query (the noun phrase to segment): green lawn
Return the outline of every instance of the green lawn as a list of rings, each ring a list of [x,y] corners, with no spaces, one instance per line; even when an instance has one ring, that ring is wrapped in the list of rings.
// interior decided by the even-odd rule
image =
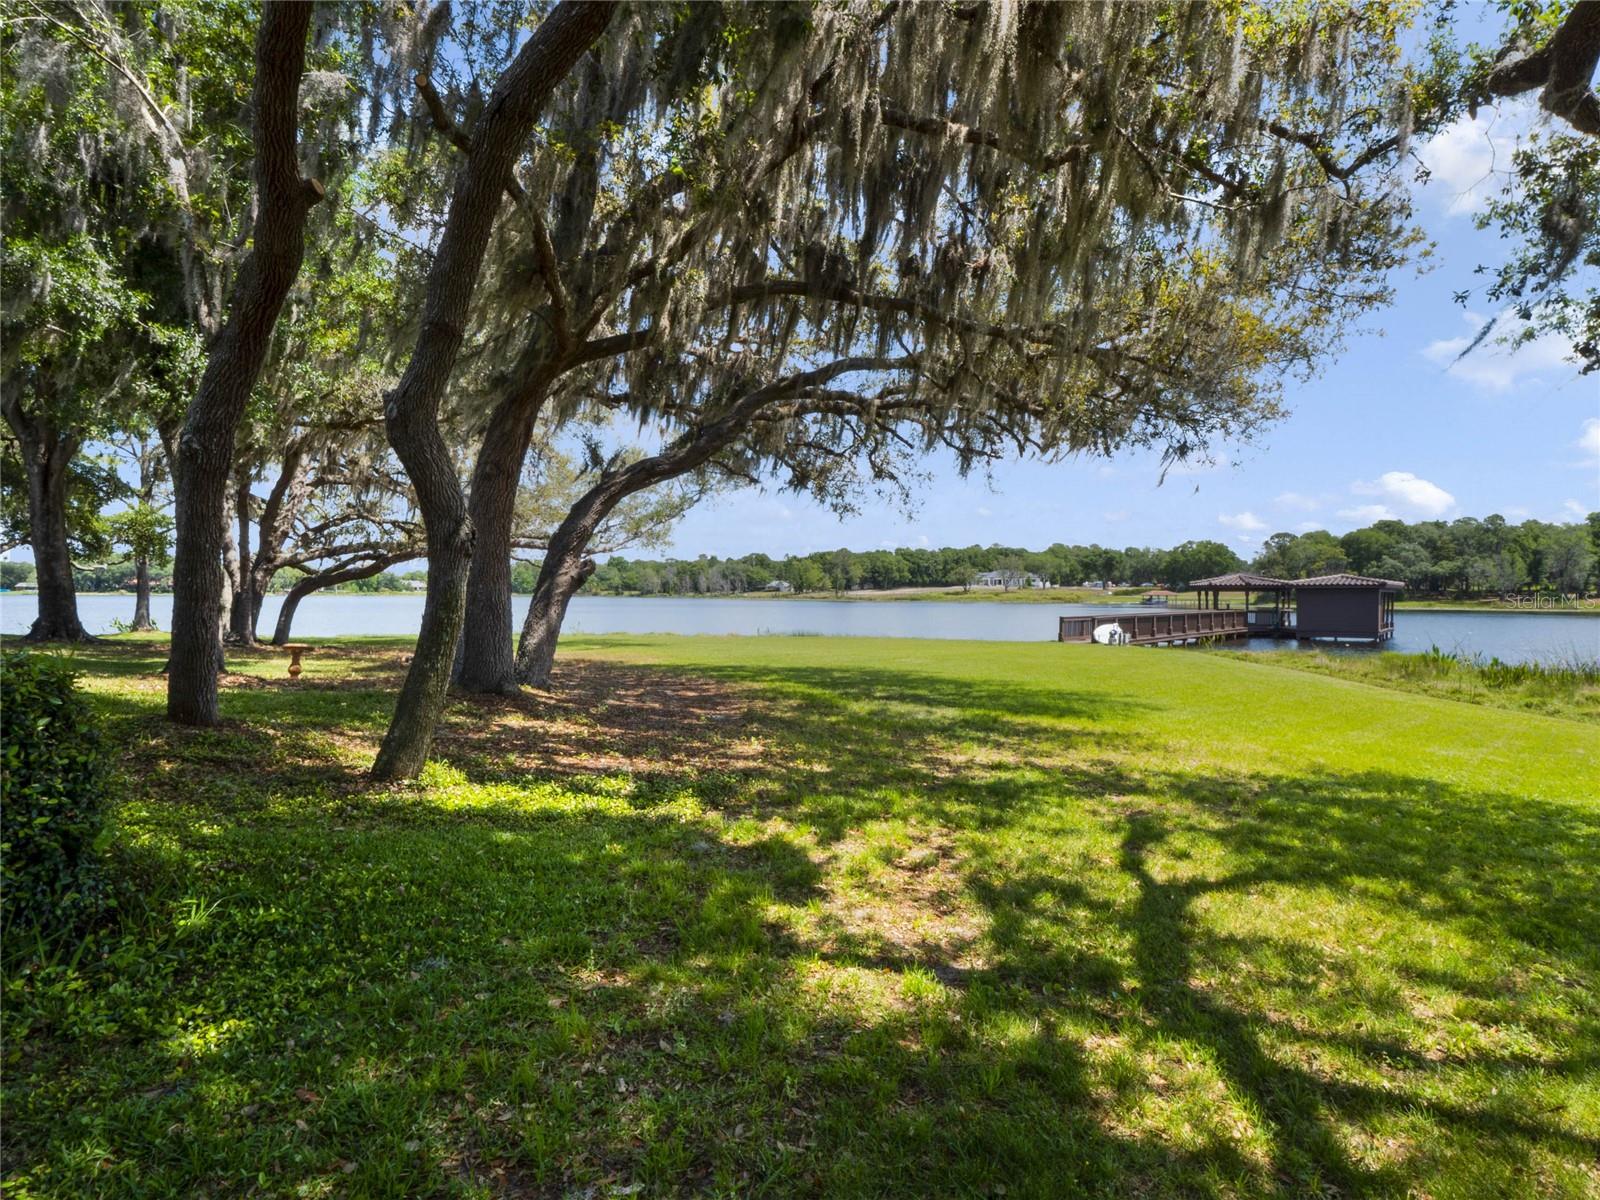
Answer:
[[[1600,1193],[1600,754],[1594,723],[1475,705],[1219,655],[1079,646],[835,639],[612,637],[568,640],[552,694],[456,703],[421,785],[377,790],[361,782],[403,671],[401,647],[380,641],[319,648],[297,686],[269,652],[235,661],[221,731],[172,730],[161,721],[160,645],[122,639],[80,654],[127,787],[111,851],[124,895],[117,919],[86,945],[7,946],[3,1161],[7,1196],[1196,1196],[1593,1197]]]

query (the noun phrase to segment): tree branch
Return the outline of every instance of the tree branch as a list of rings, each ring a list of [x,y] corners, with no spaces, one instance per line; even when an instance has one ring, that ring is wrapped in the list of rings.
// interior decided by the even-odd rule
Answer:
[[[1514,96],[1542,87],[1541,104],[1547,111],[1564,118],[1572,127],[1585,134],[1600,136],[1600,98],[1594,90],[1593,80],[1600,57],[1600,0],[1577,0],[1546,45],[1528,54],[1506,53],[1490,72],[1486,82],[1489,93],[1495,96]]]

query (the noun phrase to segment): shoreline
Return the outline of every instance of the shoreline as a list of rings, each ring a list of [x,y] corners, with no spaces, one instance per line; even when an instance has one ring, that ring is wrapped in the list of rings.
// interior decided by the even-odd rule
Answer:
[[[796,593],[654,594],[579,593],[575,599],[637,600],[794,601],[845,603],[913,602],[966,604],[977,603],[1087,605],[1161,611],[1167,606],[1140,605],[1138,592],[1116,597],[1079,589],[1031,589],[1008,592],[970,591],[958,587],[945,589],[863,590],[849,593],[817,592]],[[1516,605],[1491,601],[1398,601],[1396,612],[1456,612],[1489,615],[1571,615],[1600,617],[1600,597],[1569,605]],[[425,597],[424,591],[349,592],[326,590],[305,599],[328,597],[341,599]],[[79,591],[80,597],[133,599],[134,592]],[[36,590],[0,591],[0,603],[7,597],[36,597]],[[171,591],[153,592],[151,597],[171,597]],[[530,593],[513,593],[513,599],[528,599]],[[287,594],[268,592],[268,598]]]

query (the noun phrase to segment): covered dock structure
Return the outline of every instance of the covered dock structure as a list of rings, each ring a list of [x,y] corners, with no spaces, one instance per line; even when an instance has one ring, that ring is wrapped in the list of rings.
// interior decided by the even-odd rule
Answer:
[[[1292,625],[1294,585],[1291,581],[1249,572],[1236,572],[1189,582],[1189,586],[1195,593],[1196,607],[1203,609],[1224,610],[1243,609],[1250,636],[1269,637],[1292,636],[1285,632]]]
[[[1059,618],[1058,641],[1109,641],[1115,644],[1181,644],[1250,637],[1321,639],[1379,644],[1393,638],[1395,600],[1404,585],[1398,581],[1343,573],[1288,580],[1247,572],[1239,572],[1191,581],[1192,596],[1168,600],[1161,615],[1129,614],[1070,615]]]
[[[1381,643],[1394,637],[1395,600],[1404,587],[1402,582],[1347,573],[1338,573],[1295,580],[1294,636],[1303,639],[1327,639]]]

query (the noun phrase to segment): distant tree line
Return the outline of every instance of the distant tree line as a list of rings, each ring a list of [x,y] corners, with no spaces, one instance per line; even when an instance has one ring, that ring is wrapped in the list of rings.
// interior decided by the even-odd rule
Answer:
[[[1337,536],[1325,530],[1273,534],[1249,564],[1226,545],[1212,540],[1187,541],[1169,549],[1055,543],[1040,551],[1002,545],[857,551],[844,548],[778,559],[759,552],[736,558],[632,559],[617,554],[598,566],[584,588],[592,595],[717,595],[758,591],[779,580],[797,592],[971,586],[980,573],[999,572],[1022,584],[1029,575],[1053,586],[1100,584],[1184,586],[1191,580],[1247,568],[1284,579],[1346,571],[1401,580],[1415,594],[1481,595],[1543,590],[1600,592],[1600,513],[1590,513],[1584,523],[1552,523],[1529,519],[1514,525],[1501,516],[1410,523],[1389,519]],[[74,568],[81,591],[126,591],[135,587],[130,564],[126,561]],[[410,582],[426,580],[425,570],[385,572],[333,586],[328,590],[366,593],[408,590]],[[541,567],[536,562],[516,561],[510,570],[513,592],[529,595],[536,587]],[[32,563],[0,563],[0,587],[30,584],[36,576]],[[271,581],[270,592],[289,592],[303,573],[292,570]],[[171,577],[156,575],[155,591],[169,590]]]
[[[1409,523],[1386,519],[1338,537],[1321,530],[1301,534],[1277,533],[1267,539],[1252,566],[1264,574],[1291,578],[1345,571],[1401,580],[1416,593],[1477,595],[1549,589],[1571,593],[1600,590],[1600,513],[1591,512],[1583,523],[1552,523],[1529,519],[1514,525],[1500,515]]]
[[[1588,591],[1600,587],[1600,512],[1578,525],[1528,520],[1514,526],[1501,516],[1411,523],[1390,519],[1338,536],[1324,530],[1273,534],[1249,565],[1227,545],[1211,540],[1187,541],[1169,549],[1056,544],[1037,551],[1002,545],[857,551],[840,549],[778,559],[758,553],[735,558],[637,559],[615,556],[598,566],[585,588],[591,594],[646,595],[714,595],[760,591],[777,580],[800,592],[969,586],[981,572],[1031,575],[1054,586],[1079,586],[1087,583],[1185,585],[1191,580],[1248,568],[1286,579],[1346,571],[1402,580],[1413,593],[1470,595],[1533,590]],[[517,590],[531,584],[537,572],[521,564],[512,573]]]

